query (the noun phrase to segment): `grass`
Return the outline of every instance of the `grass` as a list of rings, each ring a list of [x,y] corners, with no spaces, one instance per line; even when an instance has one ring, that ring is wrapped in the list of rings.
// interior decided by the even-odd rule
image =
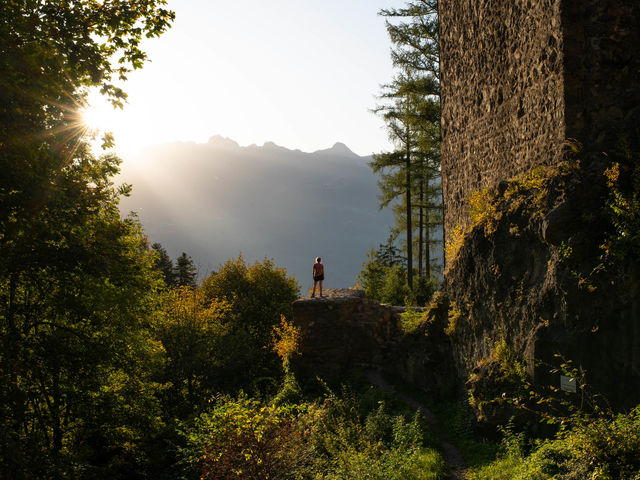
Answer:
[[[455,399],[437,400],[423,392],[416,390],[414,386],[401,382],[395,378],[386,380],[392,383],[397,391],[427,406],[440,420],[441,426],[449,441],[459,449],[471,471],[480,468],[493,462],[499,450],[499,443],[476,434],[473,429],[473,414],[470,408]]]

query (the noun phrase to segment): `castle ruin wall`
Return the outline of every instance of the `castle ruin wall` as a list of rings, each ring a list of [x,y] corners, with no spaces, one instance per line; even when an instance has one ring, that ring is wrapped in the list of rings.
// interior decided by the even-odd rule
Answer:
[[[467,202],[473,192],[525,174],[537,166],[555,164],[562,158],[565,142],[575,140],[593,149],[612,148],[621,137],[625,136],[633,148],[638,148],[640,91],[640,0],[440,0],[439,12],[441,29],[442,145],[442,162],[445,240],[449,240],[453,231],[468,224]]]

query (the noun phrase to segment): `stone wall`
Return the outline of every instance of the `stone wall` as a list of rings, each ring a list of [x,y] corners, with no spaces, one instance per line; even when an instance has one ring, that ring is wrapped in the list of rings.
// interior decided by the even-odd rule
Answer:
[[[456,385],[456,377],[453,365],[449,339],[442,334],[442,318],[427,322],[411,333],[403,332],[401,314],[406,307],[385,305],[365,297],[362,291],[343,289],[328,289],[323,298],[303,298],[293,302],[293,323],[301,329],[302,336],[298,355],[291,358],[291,367],[301,383],[315,382],[317,377],[335,386],[346,381],[354,371],[379,370],[385,371],[395,378],[400,378],[421,390],[438,395],[447,395]]]
[[[467,225],[466,204],[472,192],[524,174],[536,166],[554,164],[560,160],[565,139],[576,139],[596,149],[611,148],[621,133],[626,133],[637,145],[640,96],[639,2],[624,0],[440,0],[442,93],[442,151],[443,193],[445,208],[445,239],[449,239],[454,228]]]
[[[330,383],[341,382],[352,368],[375,368],[387,358],[386,351],[401,332],[399,312],[403,309],[380,304],[375,301],[367,299],[362,291],[345,289],[326,289],[322,298],[302,298],[293,303],[293,322],[302,332],[300,347],[300,354],[292,359],[292,366],[299,378],[315,379],[317,376]]]
[[[564,139],[564,88],[562,74],[562,39],[559,2],[550,0],[527,2],[520,1],[462,0],[442,0],[440,4],[442,91],[442,150],[443,188],[445,207],[445,239],[457,225],[467,225],[465,205],[471,192],[481,188],[496,185],[499,181],[523,174],[538,164],[556,162],[561,153],[561,144]]]
[[[597,150],[608,150],[616,146],[621,136],[625,136],[634,150],[640,149],[640,47],[640,3],[636,0],[562,0],[562,18],[564,53],[565,113],[566,133],[567,138],[575,138]]]

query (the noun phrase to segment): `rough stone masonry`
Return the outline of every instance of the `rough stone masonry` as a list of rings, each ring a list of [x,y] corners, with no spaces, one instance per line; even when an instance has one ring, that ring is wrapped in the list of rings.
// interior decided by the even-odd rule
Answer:
[[[468,224],[466,204],[472,192],[526,173],[536,166],[555,164],[561,159],[566,141],[576,140],[594,151],[613,149],[624,136],[637,151],[640,141],[640,0],[440,0],[439,12],[441,28],[442,158],[445,239],[449,238],[454,228]]]

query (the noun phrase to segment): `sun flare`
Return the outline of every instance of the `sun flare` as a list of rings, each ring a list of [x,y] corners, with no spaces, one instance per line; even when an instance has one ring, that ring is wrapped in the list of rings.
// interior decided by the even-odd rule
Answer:
[[[81,111],[83,124],[91,130],[101,132],[112,132],[118,125],[118,114],[123,113],[119,110],[116,110],[112,105],[102,99],[92,102]]]
[[[145,127],[145,123],[131,113],[131,109],[125,105],[124,109],[114,107],[109,101],[97,92],[93,92],[89,97],[85,106],[80,109],[81,121],[89,134],[99,139],[106,133],[113,134],[115,141],[115,146],[119,154],[139,148],[143,140],[140,136]],[[98,140],[94,143],[99,146],[103,144]]]

